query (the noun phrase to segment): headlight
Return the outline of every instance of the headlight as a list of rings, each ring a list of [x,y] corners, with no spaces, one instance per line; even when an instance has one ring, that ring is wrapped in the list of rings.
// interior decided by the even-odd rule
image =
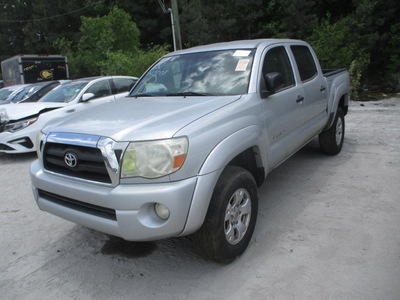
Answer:
[[[186,137],[172,139],[142,142],[133,142],[129,144],[124,154],[122,163],[121,178],[135,177],[156,178],[168,175],[180,169],[185,160],[188,149],[188,141]]]
[[[5,110],[3,106],[1,109],[0,107],[0,122],[3,123],[8,123],[9,121],[9,120],[6,109]]]
[[[38,117],[34,118],[33,118],[20,121],[6,124],[4,130],[12,133],[25,128],[32,124],[36,122],[37,118]]]

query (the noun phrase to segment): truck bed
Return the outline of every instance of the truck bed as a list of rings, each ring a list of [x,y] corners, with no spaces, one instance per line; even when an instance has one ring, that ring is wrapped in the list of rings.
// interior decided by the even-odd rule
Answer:
[[[342,72],[348,70],[345,68],[341,68],[337,69],[322,69],[323,74],[325,77],[329,77]]]

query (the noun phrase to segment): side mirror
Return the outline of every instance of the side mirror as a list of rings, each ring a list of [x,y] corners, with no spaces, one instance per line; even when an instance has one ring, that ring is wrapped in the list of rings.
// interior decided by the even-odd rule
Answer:
[[[91,99],[95,97],[96,96],[92,93],[86,93],[84,94],[83,94],[82,98],[82,102],[86,102]]]
[[[272,95],[273,94],[284,86],[284,82],[283,77],[281,74],[281,73],[276,72],[272,72],[264,75],[264,79],[266,87],[267,90],[263,93],[266,96]]]

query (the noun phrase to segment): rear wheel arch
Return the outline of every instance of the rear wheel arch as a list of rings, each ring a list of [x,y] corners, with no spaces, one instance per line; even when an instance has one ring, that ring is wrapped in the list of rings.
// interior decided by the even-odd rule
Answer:
[[[341,107],[338,107],[335,116],[332,126],[328,130],[324,131],[319,134],[319,141],[320,151],[326,154],[333,155],[338,154],[341,150],[343,145],[345,130],[345,124],[344,113]]]
[[[342,96],[339,101],[338,107],[340,107],[341,108],[344,115],[345,116],[347,115],[348,111],[348,96],[349,98],[348,94],[346,94]]]

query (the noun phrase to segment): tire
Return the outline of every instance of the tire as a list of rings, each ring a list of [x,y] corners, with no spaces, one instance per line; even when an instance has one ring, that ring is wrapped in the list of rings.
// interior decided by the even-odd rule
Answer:
[[[242,168],[233,166],[227,166],[220,176],[213,193],[205,220],[202,226],[193,236],[193,243],[195,251],[200,255],[208,259],[221,263],[229,263],[245,251],[252,236],[256,221],[258,210],[257,187],[254,177],[246,170]]]
[[[333,125],[328,130],[323,132],[319,134],[319,141],[320,151],[326,154],[333,155],[338,154],[341,150],[343,145],[345,130],[345,124],[344,115],[342,109],[339,107],[336,113],[335,119]]]

